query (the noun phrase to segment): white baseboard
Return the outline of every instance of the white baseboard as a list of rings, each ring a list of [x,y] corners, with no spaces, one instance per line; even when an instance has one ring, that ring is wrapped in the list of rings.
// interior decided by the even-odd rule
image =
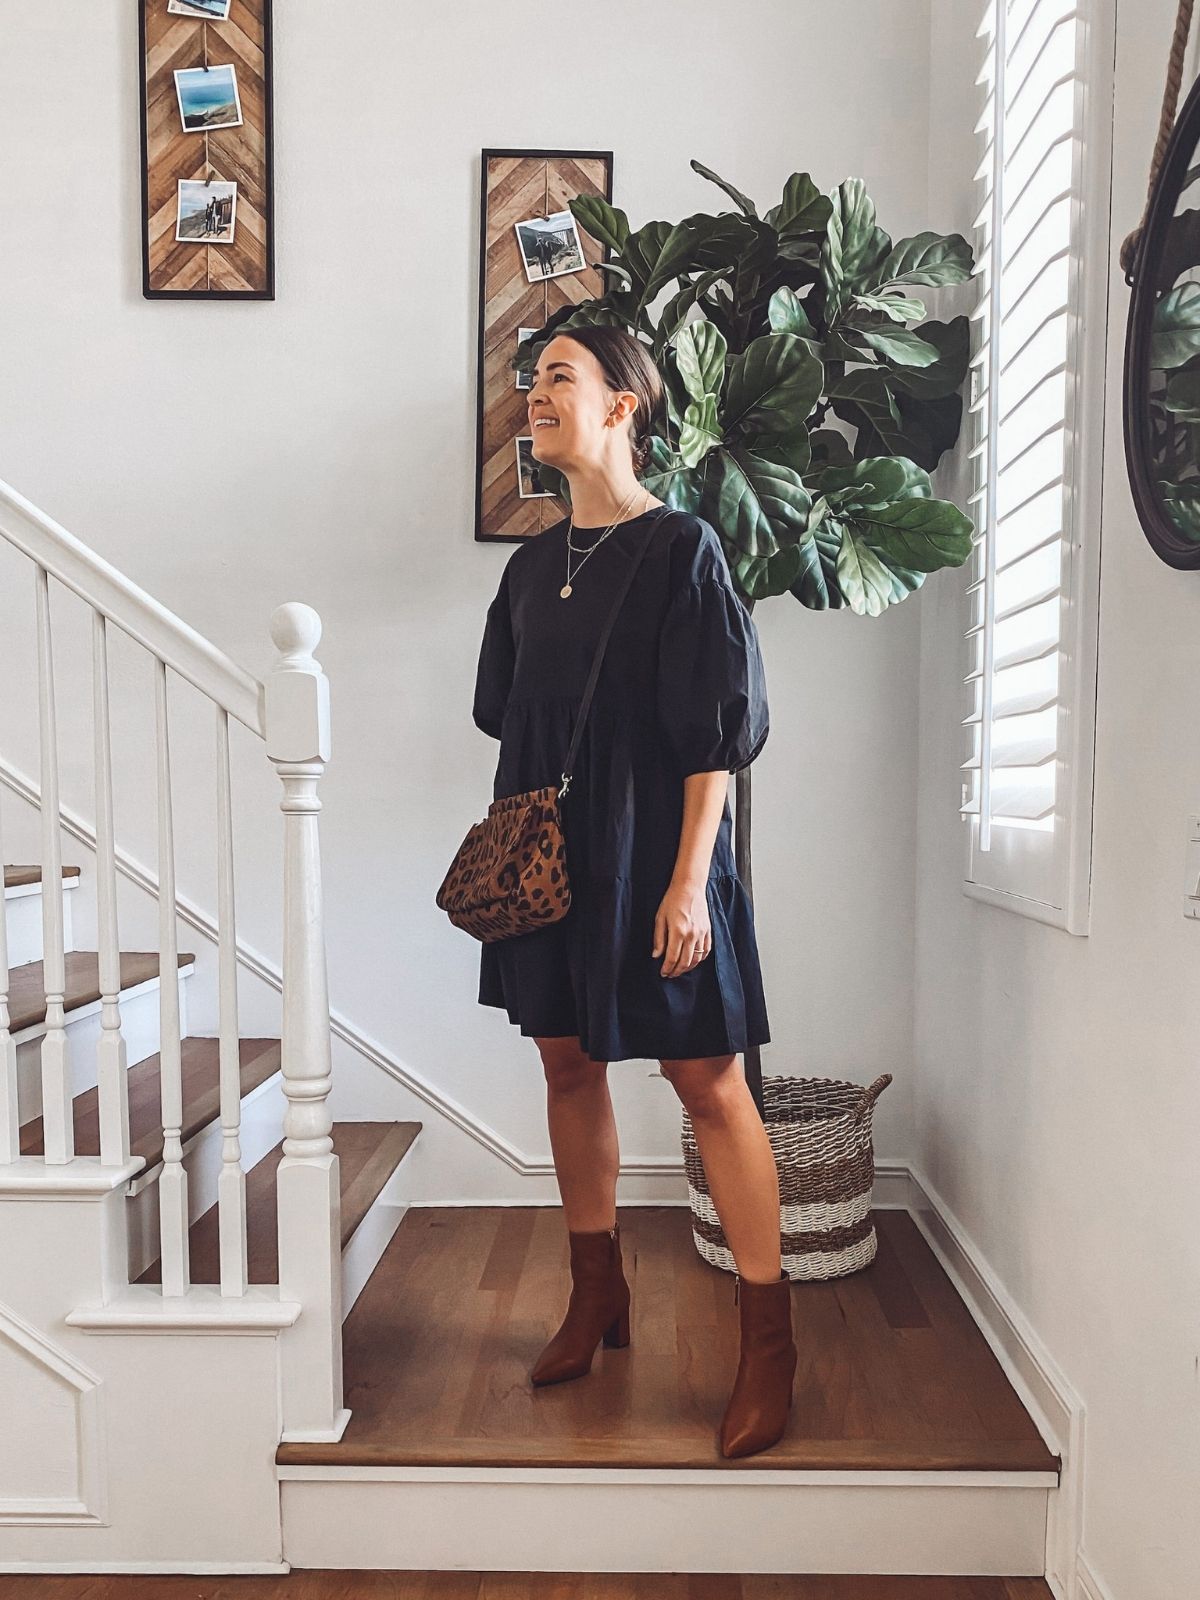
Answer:
[[[1077,1592],[1069,1600],[1113,1600],[1110,1589],[1096,1574],[1083,1550],[1078,1549],[1076,1562]]]
[[[208,1562],[190,1561],[172,1562],[156,1560],[138,1561],[107,1561],[102,1558],[93,1558],[82,1561],[62,1562],[0,1562],[0,1572],[16,1574],[71,1574],[222,1575],[286,1575],[291,1569],[288,1562]]]
[[[1062,1460],[1059,1489],[1048,1498],[1045,1578],[1057,1600],[1077,1600],[1084,1482],[1086,1413],[1084,1404],[989,1263],[932,1183],[909,1163],[911,1215],[954,1284],[1046,1443]]]

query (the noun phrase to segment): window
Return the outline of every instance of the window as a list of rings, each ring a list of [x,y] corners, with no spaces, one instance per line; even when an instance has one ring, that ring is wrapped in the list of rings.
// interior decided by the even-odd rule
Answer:
[[[961,810],[969,830],[965,892],[1080,933],[1088,931],[1099,531],[1109,240],[1112,40],[1090,16],[1108,9],[1064,0],[990,0],[978,35],[984,47],[976,251],[979,297],[974,309],[971,381],[974,547],[969,573],[967,740]]]

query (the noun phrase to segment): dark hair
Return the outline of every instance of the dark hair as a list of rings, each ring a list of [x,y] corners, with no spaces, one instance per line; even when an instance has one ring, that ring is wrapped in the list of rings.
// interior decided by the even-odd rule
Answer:
[[[583,325],[563,330],[560,336],[572,339],[591,351],[601,366],[605,380],[614,389],[631,391],[637,396],[638,404],[633,414],[631,436],[632,462],[635,475],[640,477],[649,464],[652,438],[656,431],[666,434],[666,412],[664,387],[660,373],[646,346],[623,328],[606,325]]]

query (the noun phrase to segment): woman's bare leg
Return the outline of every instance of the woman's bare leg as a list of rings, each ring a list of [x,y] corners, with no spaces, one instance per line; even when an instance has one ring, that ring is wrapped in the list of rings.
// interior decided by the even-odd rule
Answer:
[[[613,1228],[616,1222],[616,1190],[619,1162],[618,1136],[607,1080],[607,1063],[594,1061],[581,1048],[578,1036],[534,1038],[543,1062],[547,1085],[547,1117],[556,1173],[568,1229],[579,1232],[597,1232]]]
[[[778,1171],[769,1138],[746,1081],[739,1057],[732,1056],[661,1061],[660,1066],[688,1111],[713,1202],[740,1276],[749,1282],[777,1283],[781,1273],[779,1190]]]

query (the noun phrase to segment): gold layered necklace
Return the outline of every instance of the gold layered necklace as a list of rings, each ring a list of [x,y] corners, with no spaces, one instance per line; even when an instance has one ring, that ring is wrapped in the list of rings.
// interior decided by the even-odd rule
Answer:
[[[584,552],[572,544],[571,534],[574,529],[573,512],[570,519],[566,538],[567,552],[566,556],[567,582],[560,590],[560,597],[566,599],[573,593],[573,580],[586,560],[622,521],[625,512],[631,504],[641,485],[637,484],[614,521]],[[582,554],[583,559],[578,562],[573,574],[571,570],[571,553]]]

